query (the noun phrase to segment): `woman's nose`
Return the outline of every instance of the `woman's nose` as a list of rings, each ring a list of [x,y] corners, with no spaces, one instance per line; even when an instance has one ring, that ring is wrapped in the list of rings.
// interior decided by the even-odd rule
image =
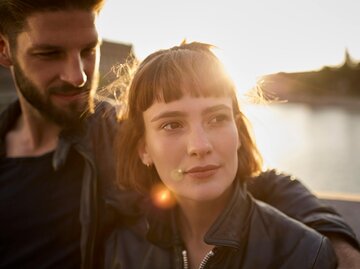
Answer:
[[[211,142],[207,133],[202,127],[199,127],[193,130],[192,130],[188,137],[188,154],[191,156],[202,157],[208,154],[212,151],[213,148]]]

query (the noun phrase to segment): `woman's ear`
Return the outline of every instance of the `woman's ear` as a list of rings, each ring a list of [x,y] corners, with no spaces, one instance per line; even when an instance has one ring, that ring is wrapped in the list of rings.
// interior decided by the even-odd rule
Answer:
[[[242,138],[241,132],[241,128],[240,124],[241,126],[240,122],[241,120],[240,115],[236,115],[235,118],[235,122],[238,134],[237,136],[238,140],[238,145],[237,149],[238,151],[241,147],[242,144],[241,141],[242,143],[241,139],[242,141],[241,136]]]
[[[11,58],[10,49],[10,45],[8,39],[2,34],[0,34],[0,65],[4,66],[4,67],[8,68],[13,65]]]
[[[139,156],[145,166],[146,165],[148,167],[152,165],[153,163],[151,156],[148,151],[146,143],[144,139],[142,138],[139,142],[137,147]]]
[[[241,141],[240,135],[238,135],[238,145],[237,149],[239,150],[240,149],[242,144]]]

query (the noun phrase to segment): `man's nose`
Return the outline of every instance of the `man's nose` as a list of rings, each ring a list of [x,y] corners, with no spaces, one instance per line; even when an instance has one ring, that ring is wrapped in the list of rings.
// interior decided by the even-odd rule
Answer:
[[[213,149],[211,141],[209,138],[209,135],[203,127],[195,127],[190,133],[188,137],[188,154],[191,156],[195,156],[199,158],[203,157],[211,152]]]
[[[84,69],[84,64],[80,54],[75,54],[77,55],[73,55],[69,56],[66,60],[66,63],[63,68],[61,76],[61,80],[66,82],[75,87],[80,87],[84,86],[87,80],[87,76]]]

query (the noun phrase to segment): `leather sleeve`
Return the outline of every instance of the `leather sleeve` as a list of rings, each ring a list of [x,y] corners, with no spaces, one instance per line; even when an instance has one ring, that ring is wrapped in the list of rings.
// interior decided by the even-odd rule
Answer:
[[[288,175],[279,173],[275,170],[269,170],[254,178],[248,182],[248,189],[255,199],[257,199],[269,204],[291,217],[299,221],[325,235],[330,233],[339,235],[355,247],[359,249],[360,247],[359,243],[354,232],[341,216],[332,208],[321,201],[306,188],[299,180]]]
[[[326,237],[323,237],[322,243],[317,256],[315,263],[312,268],[316,269],[333,268],[337,268],[337,262],[335,253],[329,241]]]

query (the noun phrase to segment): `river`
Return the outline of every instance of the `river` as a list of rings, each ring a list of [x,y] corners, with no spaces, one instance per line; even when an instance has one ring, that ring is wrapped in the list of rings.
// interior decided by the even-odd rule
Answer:
[[[280,170],[291,174],[300,179],[310,189],[319,193],[355,195],[360,195],[360,109],[348,108],[341,106],[309,106],[301,104],[274,104],[270,105],[244,105],[244,111],[252,123],[256,140],[268,167],[274,167]]]
[[[288,104],[254,105],[243,105],[245,112],[252,124],[257,143],[264,158],[266,166],[291,174],[300,179],[307,187],[316,192],[324,194],[333,194],[360,195],[360,109],[348,109],[343,106],[309,106],[301,104]]]

